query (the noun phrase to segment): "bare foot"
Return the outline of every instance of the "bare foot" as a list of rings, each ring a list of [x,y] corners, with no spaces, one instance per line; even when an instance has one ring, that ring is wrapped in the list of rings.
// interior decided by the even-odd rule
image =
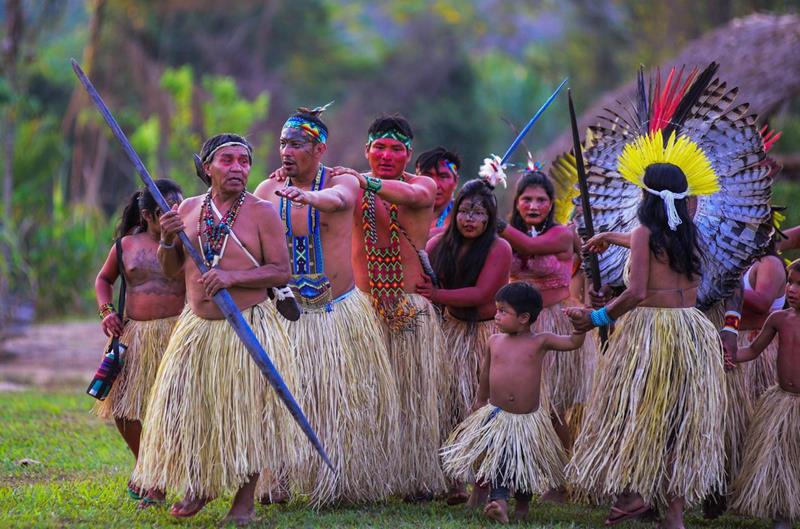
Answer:
[[[156,506],[162,505],[165,501],[165,493],[162,491],[153,489],[146,492],[137,506],[138,509],[146,509],[151,507]]]
[[[567,503],[568,499],[568,493],[564,487],[560,487],[549,490],[539,497],[540,501],[562,504]]]
[[[481,485],[475,484],[467,502],[467,507],[474,508],[483,508],[486,504],[488,499],[489,491],[489,485]]]
[[[231,509],[222,521],[223,526],[228,523],[233,523],[238,527],[244,527],[252,523],[256,520],[255,509],[253,508],[240,511],[233,507]]]
[[[509,522],[507,511],[507,502],[504,500],[496,500],[488,503],[484,510],[484,514],[488,517],[498,522],[505,524]]]
[[[178,518],[187,518],[195,515],[212,499],[208,498],[194,498],[188,496],[171,507],[170,514]]]

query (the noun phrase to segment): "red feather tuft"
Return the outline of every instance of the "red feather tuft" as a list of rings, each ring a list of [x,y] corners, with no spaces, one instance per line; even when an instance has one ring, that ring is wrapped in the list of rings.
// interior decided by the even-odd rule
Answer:
[[[768,125],[765,124],[759,131],[761,135],[764,146],[765,152],[768,152],[775,143],[782,135],[782,131],[768,130]]]
[[[684,73],[684,67],[682,66],[676,75],[675,67],[672,68],[662,89],[661,82],[660,69],[657,73],[655,92],[652,106],[650,126],[650,132],[661,130],[670,122],[681,100],[689,87],[694,81],[698,73],[698,69],[695,66],[683,82],[682,86],[679,87]]]

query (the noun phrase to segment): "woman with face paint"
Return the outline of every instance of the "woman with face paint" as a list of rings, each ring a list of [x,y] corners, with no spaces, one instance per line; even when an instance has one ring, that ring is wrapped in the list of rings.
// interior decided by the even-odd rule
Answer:
[[[497,232],[511,244],[513,251],[511,280],[527,282],[539,290],[543,299],[543,310],[535,324],[535,332],[552,332],[558,334],[568,334],[571,326],[562,309],[579,304],[569,296],[572,272],[574,251],[574,234],[571,228],[555,223],[555,193],[553,184],[543,172],[533,170],[526,171],[518,182],[510,222],[499,227]],[[573,434],[579,428],[580,406],[588,399],[596,356],[595,346],[593,340],[586,340],[581,350],[571,355],[547,355],[543,378],[543,395],[553,408],[553,424],[565,448],[569,447]],[[561,495],[548,495],[556,500]]]
[[[497,203],[492,190],[483,180],[471,180],[464,185],[455,199],[446,230],[428,241],[426,249],[430,255],[432,267],[441,283],[434,286],[429,278],[423,275],[423,282],[417,285],[417,292],[435,304],[444,307],[445,356],[450,359],[449,382],[449,390],[445,398],[445,416],[441,421],[441,439],[446,439],[450,432],[469,415],[474,403],[479,379],[479,369],[488,350],[488,338],[497,331],[494,324],[495,306],[494,296],[502,286],[508,283],[512,252],[509,244],[496,236]],[[463,483],[449,483],[448,503],[454,505],[468,500]]]

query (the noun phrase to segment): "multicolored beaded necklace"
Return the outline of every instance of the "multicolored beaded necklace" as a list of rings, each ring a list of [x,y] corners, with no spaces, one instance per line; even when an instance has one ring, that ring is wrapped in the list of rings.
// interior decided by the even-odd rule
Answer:
[[[329,280],[324,271],[324,259],[320,233],[320,211],[308,205],[308,230],[306,236],[297,236],[293,233],[291,221],[291,207],[296,205],[285,198],[281,196],[279,208],[285,231],[287,244],[292,260],[292,274],[289,285],[298,295],[298,299],[306,311],[321,310],[328,312],[332,311],[332,288]],[[311,186],[311,192],[320,191],[324,186],[326,170],[321,164]],[[291,184],[287,179],[286,186]]]
[[[436,222],[435,227],[442,227],[444,224],[454,205],[454,200],[451,200],[446,207],[439,216]]]
[[[215,223],[215,218],[211,206],[211,190],[209,190],[203,202],[198,220],[198,239],[206,266],[212,268],[218,265],[223,256],[230,232],[233,228],[242,205],[246,197],[246,191],[242,191],[238,198],[221,219],[219,224]]]
[[[397,204],[385,204],[389,211],[389,247],[378,247],[376,219],[376,194],[365,189],[362,201],[362,226],[364,237],[371,299],[378,313],[393,331],[413,331],[416,327],[416,318],[421,312],[413,306],[405,296],[402,261],[400,250],[400,233]]]

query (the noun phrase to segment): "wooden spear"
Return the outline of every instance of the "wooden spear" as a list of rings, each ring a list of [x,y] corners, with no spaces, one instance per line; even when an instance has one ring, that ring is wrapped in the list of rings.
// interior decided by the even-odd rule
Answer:
[[[585,170],[575,111],[570,89],[568,89],[568,99],[574,151],[581,199],[585,232],[588,239],[595,235],[593,224],[591,207],[589,199],[588,185]],[[598,259],[596,254],[588,254],[589,268],[593,288],[597,293],[601,288],[601,279]],[[601,348],[604,350],[608,340],[608,327],[600,327],[599,330],[601,341]]]

